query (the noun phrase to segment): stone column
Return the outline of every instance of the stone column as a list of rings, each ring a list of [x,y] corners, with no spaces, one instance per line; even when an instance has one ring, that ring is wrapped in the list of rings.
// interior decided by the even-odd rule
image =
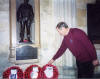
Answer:
[[[54,12],[53,10],[54,20],[54,25],[56,26],[58,23],[59,22],[63,21],[67,23],[69,27],[73,27],[71,28],[76,27],[76,18],[75,20],[76,16],[76,11],[75,13],[76,9],[76,0],[53,0],[53,8]],[[69,66],[73,66],[74,64],[73,65],[74,62],[73,57],[69,50],[68,49],[64,55],[63,55],[61,59],[62,61],[62,66],[65,65]],[[60,38],[60,43],[62,39],[63,38]]]

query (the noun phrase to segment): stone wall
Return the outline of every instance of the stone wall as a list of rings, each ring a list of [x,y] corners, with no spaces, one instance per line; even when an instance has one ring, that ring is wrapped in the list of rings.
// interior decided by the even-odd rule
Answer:
[[[96,0],[76,0],[76,4],[77,12],[76,19],[77,17],[77,27],[81,29],[83,29],[87,34],[87,4],[90,3],[92,4],[95,3]]]
[[[0,0],[0,77],[5,68],[8,68],[6,67],[11,66],[11,62],[10,64],[8,60],[9,56],[9,0]]]

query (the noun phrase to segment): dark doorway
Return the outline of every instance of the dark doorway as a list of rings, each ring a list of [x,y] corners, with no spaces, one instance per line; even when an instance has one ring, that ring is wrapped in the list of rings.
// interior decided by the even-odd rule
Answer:
[[[97,4],[88,4],[87,7],[87,21],[88,31],[88,35],[90,39],[93,43],[97,43],[98,44],[99,43],[100,45],[100,1],[97,0],[96,3]]]

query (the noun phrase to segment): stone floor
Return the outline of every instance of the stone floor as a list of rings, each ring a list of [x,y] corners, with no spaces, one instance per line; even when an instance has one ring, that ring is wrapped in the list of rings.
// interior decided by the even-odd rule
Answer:
[[[75,68],[69,67],[65,66],[67,67],[64,66],[62,67],[58,67],[59,73],[59,79],[76,79],[77,72]]]
[[[77,69],[76,68],[68,67],[58,67],[59,73],[59,79],[77,79]],[[100,79],[100,69],[99,71],[100,65],[98,68],[97,67],[95,71],[94,78],[92,79]]]

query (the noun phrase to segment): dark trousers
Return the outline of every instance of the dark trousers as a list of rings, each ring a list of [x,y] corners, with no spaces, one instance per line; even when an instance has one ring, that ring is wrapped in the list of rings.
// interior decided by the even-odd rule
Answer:
[[[78,72],[78,79],[83,78],[83,79],[88,78],[86,79],[90,78],[93,78],[94,71],[94,67],[92,63],[92,61],[86,62],[82,62],[76,61]]]

